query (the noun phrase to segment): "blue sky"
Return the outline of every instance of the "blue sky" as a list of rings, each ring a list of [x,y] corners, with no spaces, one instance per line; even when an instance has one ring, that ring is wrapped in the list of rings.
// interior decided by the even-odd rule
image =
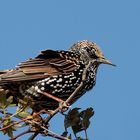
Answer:
[[[138,0],[82,0],[72,0],[68,1],[64,0],[28,0],[20,1],[16,0],[10,1],[1,1],[0,2],[0,69],[5,69],[12,68],[20,62],[37,55],[39,51],[49,48],[57,50],[68,49],[74,42],[85,39],[93,41],[100,45],[103,51],[105,56],[117,65],[116,68],[104,65],[100,66],[97,77],[97,83],[94,89],[89,92],[73,105],[73,107],[79,106],[83,108],[91,106],[95,109],[95,115],[91,121],[91,125],[88,131],[88,133],[90,140],[136,140],[140,139],[140,113],[139,108],[140,104],[139,81],[140,77],[139,73],[140,69],[139,61],[140,43],[140,7],[139,9],[140,1]],[[54,123],[56,132],[60,133],[64,130],[60,128],[60,120],[62,120],[61,115],[58,115]],[[0,134],[0,139],[8,139],[7,137]],[[38,136],[36,140],[41,139]],[[27,135],[23,138],[27,139]]]

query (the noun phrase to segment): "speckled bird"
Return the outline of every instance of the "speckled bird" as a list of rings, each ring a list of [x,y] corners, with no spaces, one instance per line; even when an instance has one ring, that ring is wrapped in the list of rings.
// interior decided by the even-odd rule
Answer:
[[[61,51],[48,50],[42,51],[38,56],[33,59],[30,59],[17,65],[15,69],[10,70],[6,70],[0,71],[0,84],[1,88],[9,91],[8,94],[13,96],[15,101],[17,101],[22,98],[27,97],[33,98],[35,102],[35,108],[40,108],[38,107],[49,109],[49,110],[54,109],[58,107],[59,103],[53,99],[40,94],[44,92],[48,94],[61,99],[64,101],[73,93],[83,80],[82,77],[84,70],[86,75],[84,82],[80,91],[76,93],[70,103],[71,104],[75,102],[78,99],[85,93],[91,89],[92,89],[95,84],[96,80],[97,69],[100,64],[104,64],[115,65],[108,61],[104,56],[101,50],[96,43],[85,40],[75,43],[68,51],[60,50]]]

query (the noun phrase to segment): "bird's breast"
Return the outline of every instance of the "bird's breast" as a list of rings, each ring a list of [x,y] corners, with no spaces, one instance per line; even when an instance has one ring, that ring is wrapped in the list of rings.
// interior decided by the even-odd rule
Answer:
[[[87,90],[89,90],[93,88],[93,87],[96,83],[96,75],[98,67],[97,65],[93,65],[91,64],[87,70],[86,75],[85,88]]]
[[[80,84],[82,81],[83,83],[82,78],[83,72],[85,69],[85,65],[81,64],[71,73],[67,74],[63,74],[50,76],[35,83],[29,88],[28,88],[24,94],[29,94],[27,95],[32,96],[39,99],[39,98],[43,96],[39,93],[43,92],[46,92],[55,96],[62,99],[62,100],[66,100],[76,89]],[[82,88],[74,97],[72,102],[74,102],[84,94],[85,92],[93,87],[95,83],[95,79],[96,71],[94,67],[92,66],[90,66],[86,73],[86,79]],[[44,96],[43,99],[45,99]]]

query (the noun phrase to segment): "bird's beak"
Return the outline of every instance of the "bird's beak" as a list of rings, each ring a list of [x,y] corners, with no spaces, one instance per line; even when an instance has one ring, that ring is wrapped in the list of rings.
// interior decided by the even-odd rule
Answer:
[[[117,66],[110,61],[103,57],[104,58],[100,58],[96,61],[103,64],[113,65],[111,66]]]

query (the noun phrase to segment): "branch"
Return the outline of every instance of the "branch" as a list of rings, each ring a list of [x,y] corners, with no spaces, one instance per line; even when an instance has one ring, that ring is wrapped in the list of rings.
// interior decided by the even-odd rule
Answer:
[[[28,117],[17,122],[14,122],[9,125],[6,126],[2,128],[0,128],[0,131],[3,131],[13,126],[14,125],[16,125],[23,122],[27,121],[27,120],[32,118],[33,117],[29,116]]]
[[[8,140],[15,140],[20,137],[28,133],[35,132],[33,131],[32,131],[29,129],[21,133],[10,139]]]
[[[59,112],[60,108],[59,106],[55,111],[51,111],[53,112],[45,119],[45,124],[48,124],[52,117]],[[28,140],[34,140],[34,138],[41,132],[39,131],[35,132]],[[45,129],[46,129],[46,128],[45,127]]]
[[[43,126],[39,125],[41,124],[37,122],[33,120],[32,119],[32,123],[36,124],[42,128],[42,129],[46,131],[44,134],[46,134],[48,136],[62,140],[69,140],[69,139],[59,135],[49,130]],[[33,136],[33,134],[32,137],[31,137],[27,140],[33,140],[30,138],[36,138],[34,137]],[[37,136],[37,135],[36,134],[36,136]]]

